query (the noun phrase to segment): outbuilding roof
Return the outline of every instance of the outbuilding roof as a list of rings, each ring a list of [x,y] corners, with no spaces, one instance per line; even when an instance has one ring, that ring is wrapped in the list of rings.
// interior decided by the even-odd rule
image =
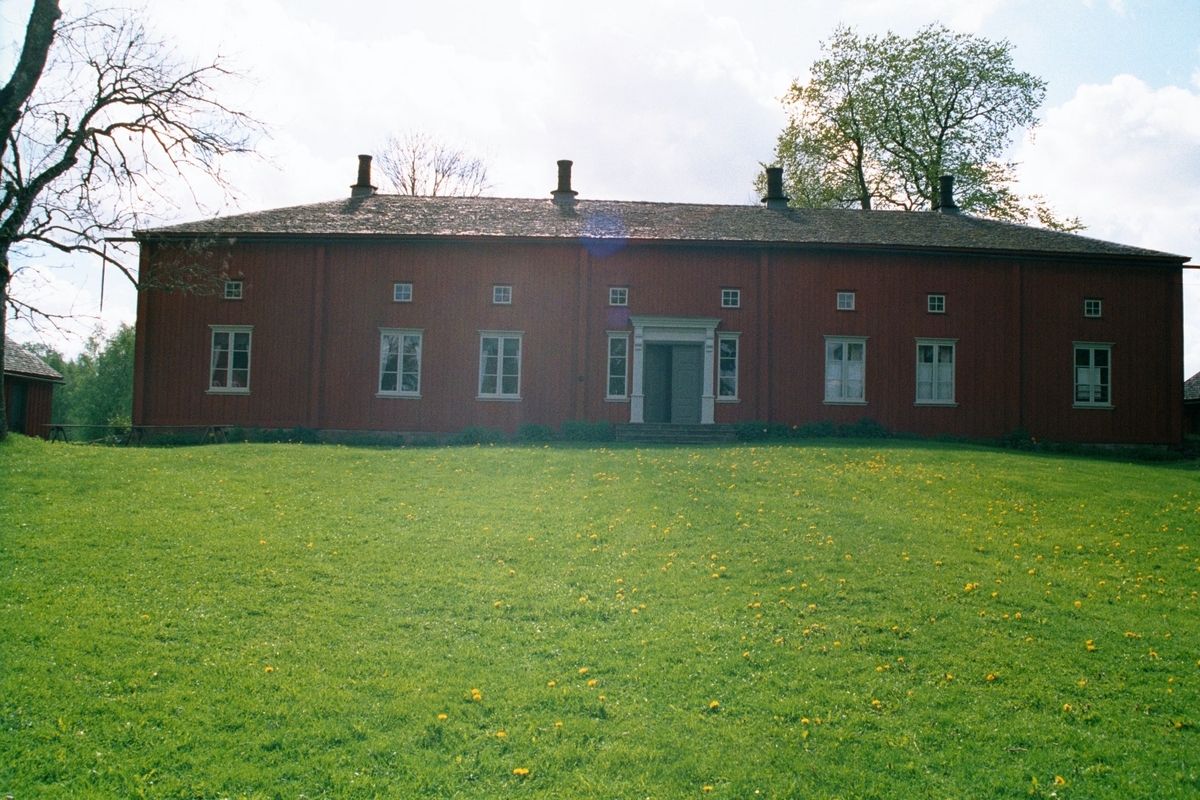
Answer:
[[[63,376],[39,358],[11,340],[6,338],[4,354],[4,373],[57,382],[63,382]]]
[[[1184,401],[1200,401],[1200,371],[1184,382]]]
[[[222,217],[135,232],[138,239],[216,236],[247,237],[486,237],[558,240],[615,239],[651,241],[770,244],[1014,252],[1151,259],[1182,263],[1187,257],[1082,236],[959,214],[898,211],[863,211],[855,209],[769,209],[748,205],[719,205],[583,200],[570,204],[540,199],[429,197],[377,194],[369,196]]]

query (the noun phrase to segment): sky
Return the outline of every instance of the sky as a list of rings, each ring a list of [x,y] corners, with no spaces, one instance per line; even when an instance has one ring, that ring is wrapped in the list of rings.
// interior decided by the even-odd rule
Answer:
[[[260,156],[226,165],[240,196],[232,204],[207,187],[197,187],[201,209],[182,186],[175,207],[153,209],[161,223],[329,200],[348,195],[359,153],[374,153],[388,134],[420,129],[486,158],[494,196],[543,197],[556,185],[556,159],[574,160],[574,186],[581,198],[719,203],[756,203],[752,185],[787,119],[780,99],[820,54],[820,43],[841,23],[863,34],[911,34],[930,23],[1012,44],[1015,66],[1044,78],[1049,86],[1036,128],[1015,137],[1009,156],[1019,164],[1019,192],[1042,195],[1060,215],[1081,217],[1088,236],[1186,255],[1200,264],[1200,2],[1190,0],[650,0],[568,3],[561,0],[415,2],[408,0],[206,0],[202,3],[156,0],[139,14],[185,61],[208,62],[219,52],[246,78],[222,86],[222,99],[264,121],[270,133],[259,144]],[[14,290],[52,309],[79,315],[65,332],[10,324],[10,335],[21,341],[42,341],[70,354],[78,352],[89,329],[134,322],[136,297],[127,280],[108,270],[101,313],[99,263],[41,259],[22,272]],[[1200,270],[1185,272],[1185,376],[1200,372]],[[0,73],[7,79],[31,0],[0,0]]]

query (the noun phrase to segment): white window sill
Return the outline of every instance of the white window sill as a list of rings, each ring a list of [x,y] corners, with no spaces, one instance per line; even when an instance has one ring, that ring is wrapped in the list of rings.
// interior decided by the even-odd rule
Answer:
[[[419,400],[421,397],[420,393],[379,392],[375,395],[377,398],[400,399]]]
[[[205,393],[211,395],[249,395],[251,391],[247,388],[243,389],[239,388],[229,389],[211,388]]]
[[[739,397],[717,397],[715,400],[716,403],[737,404],[741,402]]]
[[[476,400],[481,401],[512,402],[520,402],[523,398],[518,395],[477,395]]]
[[[822,404],[829,405],[842,405],[865,406],[869,404],[864,400],[835,400],[825,399]]]
[[[919,400],[914,402],[914,406],[921,407],[957,407],[958,403],[954,401]]]
[[[1078,409],[1101,410],[1113,410],[1114,406],[1110,404],[1100,403],[1077,403],[1079,402],[1073,404],[1073,408]]]
[[[605,396],[605,402],[620,403],[626,403],[630,402],[629,397],[625,396]]]

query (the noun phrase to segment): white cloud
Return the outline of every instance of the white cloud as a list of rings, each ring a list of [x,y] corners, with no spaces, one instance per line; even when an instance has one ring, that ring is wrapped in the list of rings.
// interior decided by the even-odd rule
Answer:
[[[1088,228],[1084,235],[1190,256],[1200,263],[1200,94],[1174,85],[1155,90],[1131,75],[1118,75],[1109,84],[1081,86],[1071,100],[1046,112],[1034,144],[1026,143],[1017,150],[1023,190],[1043,194],[1061,213],[1080,216]],[[1200,270],[1185,272],[1185,373],[1200,371]]]

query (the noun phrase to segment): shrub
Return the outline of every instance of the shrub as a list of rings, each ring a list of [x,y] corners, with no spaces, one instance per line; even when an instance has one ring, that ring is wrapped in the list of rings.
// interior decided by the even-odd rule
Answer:
[[[612,441],[615,437],[612,425],[606,421],[601,421],[593,423],[585,421],[568,421],[561,424],[560,430],[562,439],[569,441]]]
[[[1026,450],[1033,450],[1036,446],[1035,442],[1027,431],[1022,428],[1018,428],[1002,436],[998,441],[999,446],[1007,449]]]
[[[837,436],[851,438],[887,438],[891,435],[886,428],[871,418],[865,417],[855,423],[839,426],[837,430]]]
[[[519,441],[526,442],[545,442],[552,441],[555,437],[555,433],[554,428],[548,425],[532,424],[524,424],[520,426],[517,437]]]
[[[825,438],[835,436],[837,431],[833,422],[827,420],[799,426],[793,429],[793,435],[800,438]]]
[[[448,443],[458,445],[495,444],[503,442],[505,437],[502,430],[485,428],[478,426],[472,426],[464,429],[449,439]]]
[[[774,422],[750,421],[736,423],[736,431],[739,439],[745,441],[758,441],[788,438],[792,433],[792,428],[782,423]]]

